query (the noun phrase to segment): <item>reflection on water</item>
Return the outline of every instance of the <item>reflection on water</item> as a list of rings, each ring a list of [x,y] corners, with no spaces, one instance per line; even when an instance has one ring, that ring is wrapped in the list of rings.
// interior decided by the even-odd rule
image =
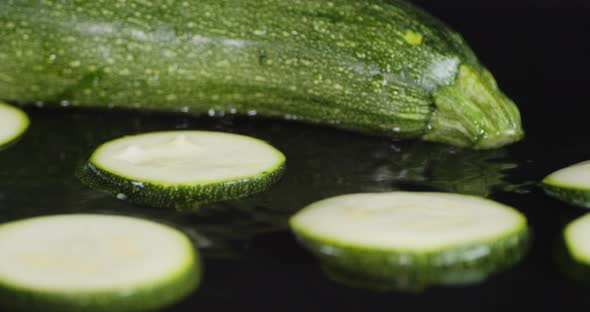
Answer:
[[[0,152],[0,217],[1,221],[40,215],[73,212],[99,212],[143,216],[181,227],[191,234],[206,257],[232,257],[240,255],[252,238],[263,233],[285,230],[288,217],[302,207],[316,200],[345,193],[403,190],[437,190],[486,196],[496,190],[510,190],[516,186],[505,181],[506,170],[518,165],[508,158],[507,150],[479,151],[464,150],[449,146],[413,141],[392,141],[386,138],[372,137],[325,128],[281,121],[228,118],[200,118],[183,116],[143,114],[124,112],[58,111],[30,109],[31,128],[18,144]],[[287,171],[283,179],[268,191],[245,199],[209,205],[196,212],[178,212],[171,209],[152,209],[132,205],[86,188],[74,176],[76,168],[82,164],[98,144],[123,135],[142,132],[172,129],[197,129],[235,132],[265,139],[287,155]]]

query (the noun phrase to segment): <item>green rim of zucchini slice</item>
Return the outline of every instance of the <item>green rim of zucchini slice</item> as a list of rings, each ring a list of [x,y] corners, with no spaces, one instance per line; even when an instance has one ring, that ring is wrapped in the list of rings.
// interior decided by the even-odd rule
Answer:
[[[542,182],[542,186],[546,194],[565,202],[581,207],[590,208],[590,161],[585,161],[583,162],[577,163],[554,172],[544,178]]]
[[[113,312],[154,310],[174,303],[191,293],[199,284],[201,272],[199,257],[189,238],[181,232],[171,227],[139,218],[105,215],[74,214],[37,217],[0,225],[0,304],[13,310],[24,311],[105,311]]]
[[[313,203],[291,217],[289,225],[304,247],[317,256],[330,276],[338,275],[337,280],[359,279],[359,284],[370,282],[378,289],[421,289],[434,284],[457,284],[481,280],[490,274],[513,265],[523,257],[527,250],[528,242],[528,229],[526,218],[515,209],[481,197],[443,193],[394,192],[390,193],[369,193],[338,196]]]
[[[0,149],[14,142],[23,135],[26,130],[28,129],[30,122],[29,118],[25,112],[18,108],[4,103],[0,101]]]
[[[214,202],[239,198],[263,191],[279,180],[285,168],[285,156],[278,150],[264,141],[247,136],[220,132],[200,131],[164,131],[128,136],[104,143],[96,149],[85,166],[77,173],[82,181],[91,187],[105,191],[121,199],[152,207],[174,207],[178,209],[187,209]]]
[[[574,260],[585,265],[590,265],[590,214],[587,214],[579,218],[578,218],[567,225],[564,231],[564,239],[566,248],[571,256]]]

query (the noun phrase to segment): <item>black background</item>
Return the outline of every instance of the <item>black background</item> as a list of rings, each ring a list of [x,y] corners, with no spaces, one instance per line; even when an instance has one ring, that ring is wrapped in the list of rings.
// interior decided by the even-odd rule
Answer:
[[[561,144],[564,140],[573,143],[580,141],[576,134],[584,131],[587,117],[588,70],[590,69],[589,48],[586,32],[590,29],[590,3],[586,1],[567,0],[511,1],[507,0],[485,1],[474,1],[454,0],[436,1],[416,0],[415,2],[451,26],[463,35],[483,63],[491,69],[502,88],[518,105],[522,112],[524,127],[528,134],[527,141],[544,142],[548,144]]]

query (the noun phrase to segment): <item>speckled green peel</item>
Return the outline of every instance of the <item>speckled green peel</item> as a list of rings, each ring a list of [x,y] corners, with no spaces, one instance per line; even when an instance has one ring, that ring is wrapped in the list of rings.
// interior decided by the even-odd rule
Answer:
[[[162,208],[171,208],[184,211],[189,211],[197,209],[201,206],[206,204],[245,197],[266,190],[280,180],[286,168],[284,163],[272,171],[266,172],[260,175],[236,180],[221,181],[217,183],[190,185],[162,185],[146,182],[131,180],[100,169],[90,162],[77,170],[76,174],[82,183],[92,188],[109,194],[119,199],[146,206]]]
[[[415,32],[411,30],[407,30],[404,35],[403,37],[406,42],[411,45],[418,45],[422,44],[423,40],[423,38],[422,34]]]
[[[128,108],[216,115],[237,114],[279,117],[398,138],[421,138],[468,147],[487,148],[497,147],[520,138],[517,109],[498,91],[490,87],[487,75],[463,39],[441,22],[418,8],[402,1],[360,0],[315,1],[257,0],[171,0],[167,1],[113,0],[93,1],[25,0],[0,3],[0,97],[23,103],[59,103],[63,106],[89,106],[111,108]],[[471,88],[453,87],[460,67],[476,68],[486,79],[471,79]],[[472,133],[477,129],[485,130],[488,134]],[[471,105],[475,100],[478,112]]]
[[[498,89],[495,81],[491,74],[484,68],[477,68],[467,65],[460,65],[456,81],[450,85],[439,88],[433,94],[436,109],[433,113],[429,126],[424,139],[431,141],[444,142],[456,145],[482,149],[493,148],[511,143],[522,138],[524,134],[521,124],[519,112],[515,104]]]
[[[329,276],[339,281],[343,278],[348,278],[348,284],[362,283],[366,287],[382,290],[398,289],[403,290],[420,290],[435,285],[449,285],[468,284],[472,282],[478,282],[493,274],[509,268],[520,261],[527,253],[529,245],[529,234],[526,226],[492,241],[447,249],[443,251],[419,254],[391,251],[368,249],[339,245],[329,242],[318,241],[318,237],[310,237],[299,234],[298,238],[305,248],[318,257],[319,261],[328,271]]]

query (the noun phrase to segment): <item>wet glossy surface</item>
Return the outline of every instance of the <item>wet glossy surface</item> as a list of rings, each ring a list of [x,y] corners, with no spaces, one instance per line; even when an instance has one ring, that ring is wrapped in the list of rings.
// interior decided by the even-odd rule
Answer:
[[[567,280],[553,260],[553,244],[562,225],[581,211],[549,199],[536,188],[535,183],[545,172],[546,164],[555,167],[560,161],[549,158],[534,160],[526,150],[535,146],[525,142],[505,149],[489,151],[474,151],[415,141],[396,141],[291,122],[230,117],[218,118],[112,112],[68,111],[28,108],[33,126],[20,142],[0,152],[0,184],[0,219],[5,221],[40,215],[79,212],[111,213],[144,217],[175,225],[189,233],[205,257],[205,274],[202,288],[190,298],[169,311],[186,311],[196,308],[227,308],[248,305],[289,304],[291,308],[328,303],[343,307],[367,304],[407,304],[430,305],[444,297],[482,296],[481,301],[488,297],[496,305],[528,287],[568,287],[583,291]],[[487,196],[516,207],[526,214],[531,223],[535,240],[532,251],[523,262],[510,271],[502,273],[479,285],[459,288],[432,288],[418,295],[398,292],[381,293],[351,288],[334,283],[323,275],[317,262],[300,247],[286,228],[287,217],[307,204],[329,196],[355,192],[377,192],[391,190],[434,190]],[[78,181],[74,173],[96,146],[103,142],[123,135],[164,129],[197,129],[227,131],[249,135],[266,140],[284,152],[288,160],[288,169],[283,179],[269,191],[241,200],[207,206],[196,212],[139,207],[87,188]],[[436,300],[427,304],[421,297]]]
[[[324,308],[363,311],[398,309],[413,311],[431,311],[435,309],[477,311],[510,308],[519,303],[538,311],[554,311],[585,303],[590,285],[575,281],[565,273],[568,265],[558,257],[560,233],[565,224],[586,211],[547,197],[534,184],[553,170],[590,158],[590,144],[587,139],[587,80],[589,50],[585,42],[585,30],[589,28],[588,3],[580,1],[517,1],[474,2],[451,0],[418,2],[462,32],[485,64],[492,70],[504,90],[521,107],[527,139],[502,150],[478,152],[412,141],[401,142],[290,122],[234,118],[212,119],[126,113],[51,110],[28,108],[33,126],[21,141],[0,153],[0,221],[7,221],[31,216],[70,212],[99,212],[141,216],[176,225],[190,234],[204,255],[205,271],[202,287],[194,295],[167,311],[212,311],[254,309],[265,311],[297,311]],[[519,265],[476,286],[449,288],[435,287],[418,294],[398,292],[383,293],[351,288],[332,282],[323,275],[317,262],[300,247],[285,227],[288,216],[310,202],[329,196],[352,192],[397,190],[434,190],[485,195],[518,208],[528,217],[534,236],[531,251]],[[137,207],[86,188],[77,181],[73,173],[99,143],[126,134],[157,130],[187,128],[229,131],[262,138],[283,151],[288,158],[288,170],[283,180],[269,191],[244,200],[210,206],[197,213]]]

